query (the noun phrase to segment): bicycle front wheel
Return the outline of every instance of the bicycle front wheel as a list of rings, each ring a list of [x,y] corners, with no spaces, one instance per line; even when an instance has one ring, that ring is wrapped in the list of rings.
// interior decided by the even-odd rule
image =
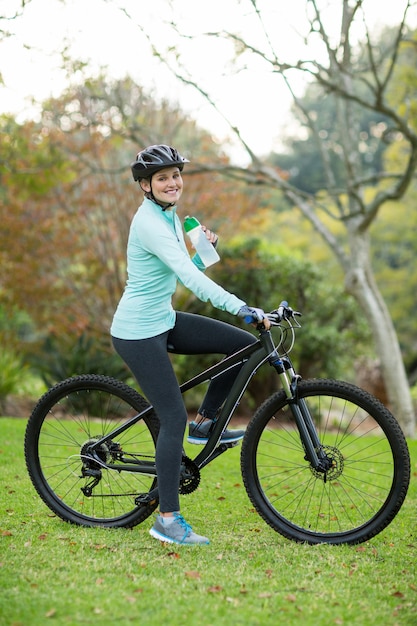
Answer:
[[[28,421],[25,437],[25,455],[28,472],[34,486],[40,496],[50,509],[65,521],[86,526],[119,527],[133,527],[148,517],[157,506],[157,501],[137,506],[135,499],[140,494],[146,494],[156,486],[156,477],[126,470],[128,466],[140,462],[155,463],[155,445],[159,428],[159,422],[153,410],[147,412],[142,419],[115,437],[107,440],[97,448],[95,459],[90,452],[90,446],[113,431],[134,416],[150,406],[141,395],[125,384],[112,378],[98,375],[81,375],[66,380],[56,385],[43,395],[34,409]]]
[[[306,459],[305,452],[287,399],[283,391],[278,392],[265,401],[252,418],[245,435],[241,452],[241,466],[244,483],[249,497],[257,511],[270,526],[288,539],[311,543],[353,544],[366,541],[380,532],[391,522],[399,510],[406,495],[410,478],[410,460],[405,438],[395,418],[377,399],[355,385],[333,380],[307,380],[298,384],[298,397],[304,400],[314,421],[323,450],[332,461],[331,468],[325,474],[315,470]]]

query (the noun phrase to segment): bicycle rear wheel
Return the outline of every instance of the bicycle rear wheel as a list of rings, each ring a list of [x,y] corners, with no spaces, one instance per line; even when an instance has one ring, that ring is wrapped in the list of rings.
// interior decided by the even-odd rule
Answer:
[[[241,458],[242,475],[248,495],[256,510],[270,526],[288,539],[311,543],[353,544],[364,542],[382,531],[393,519],[398,512],[406,495],[410,478],[410,460],[406,442],[398,423],[389,411],[373,396],[353,385],[334,380],[308,380],[298,384],[298,397],[304,399],[314,420],[322,446],[332,461],[332,466],[326,474],[316,471],[305,458],[305,452],[286,397],[283,391],[278,392],[265,401],[252,418],[242,443]]]
[[[155,445],[160,423],[152,409],[141,420],[98,448],[96,461],[91,460],[88,448],[92,443],[105,436],[134,416],[150,406],[143,397],[133,389],[121,382],[108,377],[96,375],[84,375],[71,378],[57,384],[42,396],[29,418],[25,436],[25,455],[28,472],[34,486],[41,498],[50,509],[65,521],[86,526],[119,527],[132,527],[140,523],[150,515],[157,506],[157,501],[139,506],[134,502],[139,493],[146,494],[156,485],[156,477],[124,470],[130,461],[155,462]],[[110,464],[119,469],[106,469],[105,464]]]

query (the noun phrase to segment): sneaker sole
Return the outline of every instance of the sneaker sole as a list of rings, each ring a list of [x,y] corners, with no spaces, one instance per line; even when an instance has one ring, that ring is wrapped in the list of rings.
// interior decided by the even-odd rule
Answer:
[[[159,532],[153,528],[149,529],[149,534],[154,538],[164,543],[167,543],[179,545],[208,545],[210,541],[204,542],[182,542],[174,539],[163,534]]]
[[[187,438],[187,442],[193,444],[200,445],[204,445],[208,442],[208,438],[201,438],[189,436]],[[238,437],[226,439],[221,439],[220,442],[221,444],[226,443],[226,444],[231,443],[235,443],[241,441],[243,438],[243,436],[239,437]]]

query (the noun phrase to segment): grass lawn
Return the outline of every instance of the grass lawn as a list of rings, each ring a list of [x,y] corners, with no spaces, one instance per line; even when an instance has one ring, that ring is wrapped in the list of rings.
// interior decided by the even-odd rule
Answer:
[[[98,626],[139,624],[146,626],[161,624],[196,626],[265,626],[277,624],[311,626],[333,625],[386,626],[417,624],[417,522],[417,441],[409,442],[412,459],[412,476],[409,494],[397,518],[383,533],[367,543],[357,546],[302,545],[288,541],[270,529],[253,510],[245,493],[239,470],[239,447],[229,451],[203,470],[199,490],[182,498],[182,513],[197,531],[210,537],[210,546],[184,547],[162,545],[148,535],[152,518],[131,530],[88,529],[69,525],[56,518],[36,495],[27,475],[23,455],[25,420],[0,418],[0,463],[1,477],[0,500],[0,626],[91,625]]]

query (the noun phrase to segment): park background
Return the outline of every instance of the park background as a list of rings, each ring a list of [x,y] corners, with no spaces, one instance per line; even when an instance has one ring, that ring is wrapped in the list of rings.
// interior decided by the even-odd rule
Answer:
[[[50,384],[74,374],[96,372],[135,382],[111,349],[108,329],[125,281],[125,252],[129,223],[141,199],[128,168],[138,149],[155,142],[172,144],[191,160],[184,173],[185,187],[179,215],[195,214],[220,234],[221,263],[209,271],[212,278],[253,305],[273,308],[284,298],[304,315],[293,358],[301,375],[344,378],[368,388],[391,407],[414,447],[417,395],[416,274],[417,231],[416,188],[417,137],[416,6],[405,0],[387,8],[372,0],[270,2],[249,0],[210,3],[155,1],[1,0],[0,5],[0,403],[5,433],[0,457],[4,469],[3,574],[7,579],[7,624],[37,623],[50,616],[71,624],[71,609],[51,582],[53,567],[47,568],[43,535],[52,537],[61,586],[65,578],[65,543],[73,543],[70,585],[85,584],[75,574],[76,560],[98,552],[122,555],[123,540],[93,539],[83,530],[64,531],[36,500],[25,474],[19,446],[24,420],[8,420],[28,416],[36,400]],[[395,524],[362,553],[376,591],[362,607],[334,592],[329,618],[335,623],[354,623],[365,610],[367,623],[412,624],[415,617],[415,570],[410,556],[414,549],[416,460],[413,456],[412,494]],[[283,555],[283,562],[270,563],[262,576],[266,590],[248,594],[259,565],[246,543],[236,558],[248,566],[246,580],[243,564],[237,592],[228,596],[219,582],[203,587],[211,612],[206,623],[223,623],[234,609],[235,623],[272,623],[274,601],[291,624],[308,611],[286,581],[284,596],[270,580],[291,563],[300,576],[306,553],[252,524],[245,501],[238,498],[248,536],[260,537],[255,549],[266,555],[272,542]],[[181,559],[153,547],[156,563],[175,562],[176,576],[185,576],[180,595],[183,602],[192,582],[192,606],[198,607],[204,579],[194,557],[181,569]],[[362,563],[347,552],[324,549],[323,563],[347,570],[350,579],[338,583],[345,593]],[[239,417],[248,420],[254,408],[276,385],[267,374],[253,381]],[[212,490],[237,471],[222,465],[194,504],[197,516],[205,516]],[[179,288],[175,305],[237,323]],[[181,380],[206,364],[206,359],[176,359],[175,366]],[[25,575],[30,558],[39,558],[46,574],[39,587]],[[317,586],[308,623],[316,623],[326,591]],[[124,595],[119,585],[107,578],[102,596]],[[169,583],[151,567],[149,590]],[[18,609],[18,597],[29,590],[31,614]],[[204,558],[204,567],[215,577],[212,555]],[[216,557],[218,566],[228,548],[226,537]],[[147,588],[135,580],[132,598]],[[100,571],[95,578],[95,590],[106,578]],[[190,412],[198,405],[198,397],[188,398]],[[104,558],[97,569],[116,566]],[[387,556],[391,545],[398,549],[392,561]],[[394,586],[401,576],[407,591]],[[138,544],[149,551],[145,534]],[[21,548],[37,545],[31,556]],[[15,567],[17,583],[7,576]],[[372,615],[372,604],[384,607]],[[134,540],[128,552],[134,561]],[[231,521],[229,510],[220,522]],[[55,601],[48,604],[48,587]],[[227,577],[232,569],[220,568]],[[166,617],[158,608],[154,616]]]

